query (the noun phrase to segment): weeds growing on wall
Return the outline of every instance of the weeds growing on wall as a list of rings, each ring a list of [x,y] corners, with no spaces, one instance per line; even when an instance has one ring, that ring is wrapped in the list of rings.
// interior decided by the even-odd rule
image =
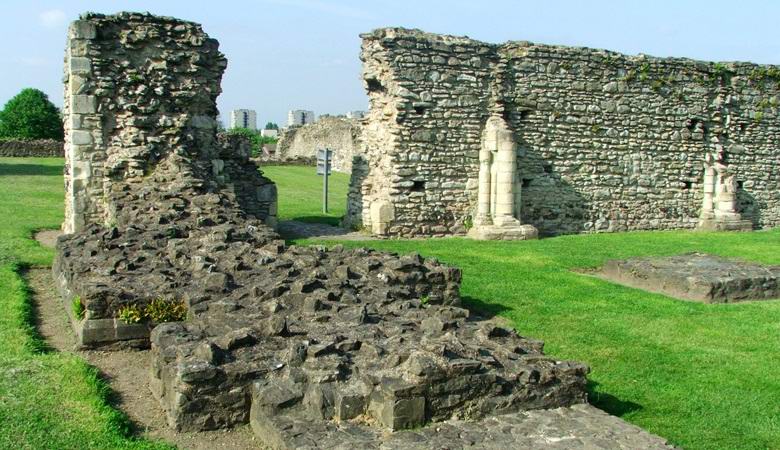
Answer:
[[[161,298],[156,298],[143,307],[136,304],[132,304],[121,306],[116,317],[128,324],[140,323],[146,321],[150,321],[154,323],[160,323],[177,321],[181,321],[185,319],[187,314],[187,307],[183,301],[173,300],[169,300]]]
[[[74,317],[80,320],[85,317],[85,308],[79,296],[77,296],[72,299],[71,303],[71,307]]]

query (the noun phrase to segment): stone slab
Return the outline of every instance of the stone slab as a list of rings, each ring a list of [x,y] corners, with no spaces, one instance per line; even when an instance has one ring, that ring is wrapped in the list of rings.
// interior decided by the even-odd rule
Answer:
[[[641,258],[608,261],[600,271],[599,275],[611,281],[637,288],[668,295],[679,299],[699,301],[707,303],[729,303],[747,300],[763,300],[780,298],[780,266],[768,266],[742,261],[726,259],[717,256],[698,253],[665,257]]]
[[[613,450],[658,449],[675,449],[665,440],[587,404],[582,404],[569,407],[546,410],[526,411],[492,417],[477,421],[450,420],[413,430],[385,433],[378,429],[370,429],[360,425],[360,420],[337,422],[316,422],[283,418],[267,419],[253,412],[250,422],[252,427],[262,444],[274,449],[380,449],[387,450],[460,449],[469,448],[505,450],[509,449],[524,450],[553,449],[559,450],[576,449],[609,449]]]
[[[526,240],[538,238],[538,231],[534,226],[530,225],[500,226],[492,225],[485,225],[481,226],[475,226],[468,232],[468,236],[477,240]]]
[[[697,225],[696,229],[699,231],[752,231],[753,229],[752,221],[739,219],[737,220],[701,219]]]

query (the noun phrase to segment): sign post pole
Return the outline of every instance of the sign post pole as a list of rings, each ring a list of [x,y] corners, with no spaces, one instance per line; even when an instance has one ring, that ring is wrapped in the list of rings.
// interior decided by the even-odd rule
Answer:
[[[329,177],[330,161],[329,157],[331,152],[326,148],[325,155],[325,169],[323,179],[323,213],[328,213],[328,181]]]
[[[317,174],[323,176],[323,192],[322,197],[323,213],[328,213],[328,180],[331,169],[331,163],[332,151],[327,148],[317,150]]]

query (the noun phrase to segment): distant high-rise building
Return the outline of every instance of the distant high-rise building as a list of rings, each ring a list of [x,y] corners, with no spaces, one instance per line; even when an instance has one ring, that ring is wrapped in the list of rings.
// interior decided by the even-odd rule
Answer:
[[[256,117],[256,113],[254,110],[244,109],[239,109],[231,111],[230,122],[230,128],[244,128],[252,130],[257,130]]]
[[[367,113],[366,111],[362,110],[352,110],[354,111],[349,111],[346,113],[346,117],[350,119],[360,119],[365,117]]]
[[[313,111],[305,110],[290,110],[288,113],[288,126],[297,126],[315,122],[316,121],[316,117]]]

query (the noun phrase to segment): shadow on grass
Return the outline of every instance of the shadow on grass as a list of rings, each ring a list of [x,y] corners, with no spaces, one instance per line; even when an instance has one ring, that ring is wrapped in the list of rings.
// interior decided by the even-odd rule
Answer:
[[[16,264],[14,270],[23,282],[23,293],[24,299],[21,308],[21,321],[20,325],[25,333],[30,337],[28,346],[31,353],[36,354],[49,353],[56,350],[49,345],[39,331],[41,322],[41,314],[36,302],[33,301],[34,292],[29,283],[29,274],[30,266],[23,264]]]
[[[489,303],[477,298],[469,296],[462,296],[461,298],[464,307],[477,314],[482,318],[489,319],[499,316],[504,312],[511,309],[501,304]]]
[[[307,223],[320,223],[338,227],[341,219],[340,217],[336,217],[320,215],[316,215],[312,216],[303,216],[295,217],[289,220],[302,222]]]
[[[63,168],[60,166],[42,165],[34,164],[0,164],[0,176],[57,176],[63,174]]]
[[[145,442],[142,436],[144,430],[120,409],[123,402],[122,395],[111,387],[109,376],[96,367],[79,358],[83,364],[82,369],[85,382],[91,386],[98,400],[98,406],[106,408],[107,415],[105,417],[109,426],[114,429],[122,436],[136,442]],[[40,328],[42,321],[42,314],[35,298],[36,294],[29,281],[30,266],[23,264],[16,264],[15,270],[18,276],[23,280],[24,298],[22,306],[22,321],[21,326],[23,330],[30,338],[29,348],[32,354],[59,353],[57,349],[48,343],[40,332]]]
[[[643,409],[642,405],[629,401],[624,401],[608,393],[598,390],[599,383],[592,380],[588,380],[588,395],[589,403],[598,408],[614,416],[621,417],[626,414]]]

